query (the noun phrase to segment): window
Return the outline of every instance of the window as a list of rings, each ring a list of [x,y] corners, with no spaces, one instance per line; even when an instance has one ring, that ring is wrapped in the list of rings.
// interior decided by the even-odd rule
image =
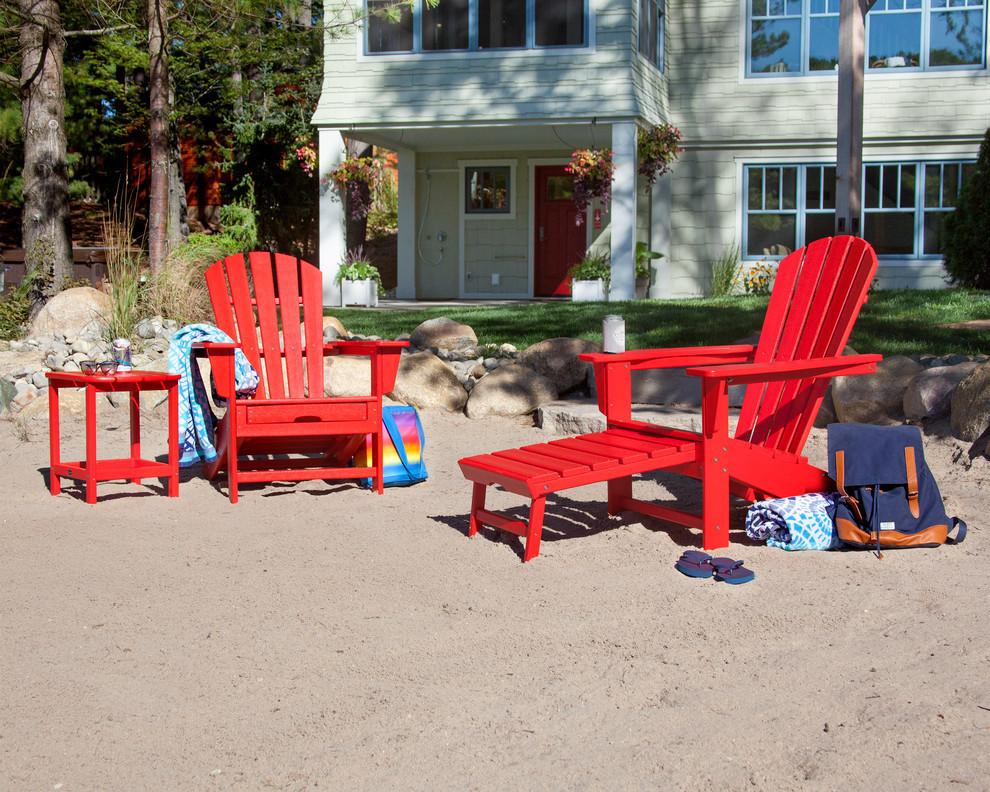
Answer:
[[[510,210],[510,166],[488,166],[486,167],[466,167],[465,172],[465,213],[470,214],[508,214]]]
[[[663,72],[664,50],[664,27],[663,23],[664,11],[664,0],[640,0],[639,9],[639,51]]]
[[[864,238],[871,243],[878,255],[909,257],[941,257],[940,236],[944,216],[954,209],[960,187],[976,168],[973,162],[869,163],[863,169],[862,194]],[[836,168],[830,165],[756,165],[743,168],[747,192],[744,225],[744,255],[749,258],[780,257],[819,238],[834,234],[835,212]]]
[[[409,52],[476,51],[494,49],[522,49],[584,46],[588,39],[588,0],[438,0],[434,3],[414,0],[409,5],[399,6],[397,19],[393,0],[367,0],[369,15],[367,26],[366,51],[370,54]]]
[[[867,69],[872,71],[896,68],[934,69],[982,67],[985,60],[986,25],[986,0],[878,0],[866,16]],[[749,76],[774,76],[836,71],[838,58],[839,0],[750,0],[748,70]]]

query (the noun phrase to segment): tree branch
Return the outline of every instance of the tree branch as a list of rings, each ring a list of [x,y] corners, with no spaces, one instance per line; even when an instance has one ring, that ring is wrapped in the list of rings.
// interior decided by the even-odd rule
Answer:
[[[65,38],[81,36],[94,36],[106,34],[124,30],[136,30],[138,26],[131,24],[120,25],[96,29],[86,30],[64,31]]]

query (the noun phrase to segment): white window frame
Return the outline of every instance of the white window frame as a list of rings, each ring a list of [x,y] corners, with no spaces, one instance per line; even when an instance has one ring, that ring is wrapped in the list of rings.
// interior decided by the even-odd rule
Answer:
[[[901,13],[896,9],[887,10],[879,8],[880,2],[866,15],[866,56],[865,71],[870,74],[896,74],[924,72],[944,73],[948,71],[973,71],[987,68],[988,31],[988,0],[949,0],[951,7],[944,7],[936,4],[947,0],[921,0],[921,9],[905,9],[903,13],[921,13],[920,63],[916,66],[911,65],[877,68],[870,67],[869,45],[871,20],[878,13]],[[932,66],[929,61],[933,15],[947,13],[962,8],[983,9],[983,28],[982,57],[980,63]],[[822,70],[810,70],[809,57],[809,46],[811,17],[820,15],[812,13],[812,0],[801,0],[800,33],[800,68],[795,71],[767,72],[753,72],[752,67],[753,6],[754,0],[745,0],[746,25],[743,34],[745,78],[750,79],[777,79],[799,77],[816,77],[834,75],[836,71]],[[827,16],[838,15],[838,0],[828,0],[830,5],[835,4],[835,15],[830,11]],[[785,4],[788,0],[766,0],[768,5]],[[903,3],[905,0],[882,0],[882,2]],[[790,18],[798,18],[794,14]]]
[[[863,190],[860,227],[866,230],[866,217],[867,213],[904,212],[908,209],[900,205],[900,197],[896,207],[868,207],[865,191],[866,169],[886,166],[913,167],[915,174],[913,220],[914,233],[911,253],[876,253],[881,261],[909,261],[924,264],[940,261],[944,253],[924,253],[926,213],[937,212],[942,213],[954,210],[955,201],[948,201],[944,194],[944,183],[941,178],[947,165],[959,165],[962,177],[962,167],[975,165],[976,159],[961,157],[931,159],[888,159],[864,162],[861,182]],[[785,160],[742,162],[739,173],[740,187],[742,257],[746,262],[782,258],[772,255],[747,253],[749,245],[749,176],[751,168],[768,169],[796,168],[796,206],[793,212],[785,209],[760,209],[761,213],[793,214],[795,218],[795,248],[800,248],[812,240],[804,239],[807,215],[811,212],[806,205],[808,170],[835,166],[835,162],[815,161],[795,161]],[[926,168],[939,166],[940,181],[940,206],[925,206],[926,188],[925,178]],[[961,188],[963,182],[961,178],[957,188]]]
[[[536,35],[535,22],[535,0],[526,0],[526,44],[521,47],[513,47],[480,49],[478,42],[478,0],[469,0],[468,13],[469,41],[467,49],[434,50],[422,48],[422,0],[412,0],[412,26],[413,44],[411,50],[397,50],[382,52],[370,51],[368,39],[369,24],[364,24],[360,39],[361,55],[368,58],[397,57],[407,57],[413,55],[419,57],[447,57],[468,52],[473,55],[494,56],[504,55],[508,53],[543,53],[582,49],[593,49],[594,41],[594,3],[590,0],[583,0],[584,28],[582,34],[582,43],[575,45],[545,45],[537,46],[535,39]],[[367,15],[367,0],[363,0],[363,11]]]

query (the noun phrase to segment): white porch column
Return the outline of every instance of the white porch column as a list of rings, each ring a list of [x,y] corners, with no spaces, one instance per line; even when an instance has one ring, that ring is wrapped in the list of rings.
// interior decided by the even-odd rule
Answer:
[[[650,299],[660,299],[669,298],[672,294],[672,267],[670,258],[671,214],[671,176],[667,174],[659,179],[653,186],[651,197],[651,239],[650,250],[664,254],[664,258],[656,259],[651,262],[656,274],[649,293]]]
[[[399,150],[397,154],[398,158],[398,184],[397,279],[396,298],[401,299],[412,300],[416,299],[416,231],[415,225],[416,209],[416,152]]]
[[[618,123],[612,126],[612,144],[615,169],[612,188],[611,209],[611,277],[609,300],[632,300],[635,296],[636,191],[637,175],[637,129],[635,123]]]
[[[319,133],[319,165],[320,183],[319,216],[320,238],[319,244],[321,273],[323,278],[323,306],[340,306],[340,286],[334,282],[340,264],[346,254],[346,221],[343,205],[327,175],[346,158],[346,150],[343,138],[339,130],[320,128]]]

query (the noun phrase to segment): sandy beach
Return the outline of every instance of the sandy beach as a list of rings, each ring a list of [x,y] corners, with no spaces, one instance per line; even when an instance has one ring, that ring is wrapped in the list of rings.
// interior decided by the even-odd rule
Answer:
[[[950,512],[970,523],[963,545],[886,553],[882,561],[866,551],[786,552],[746,540],[739,506],[727,555],[745,561],[757,578],[741,586],[684,577],[673,568],[680,553],[700,544],[694,532],[632,515],[607,517],[602,484],[551,497],[540,557],[523,565],[519,541],[467,535],[470,487],[455,464],[463,456],[543,441],[549,436],[526,420],[482,420],[425,410],[427,482],[377,495],[348,482],[244,486],[236,506],[195,468],[184,470],[179,498],[167,498],[160,482],[101,484],[95,506],[68,480],[59,496],[48,493],[48,414],[0,420],[3,559],[0,580],[0,787],[6,790],[632,790],[990,790],[990,723],[987,540],[988,463],[938,426],[926,429],[926,452]],[[101,454],[126,443],[126,412],[100,404]],[[82,458],[83,419],[78,410],[63,409],[63,459]],[[640,490],[657,498],[695,497],[695,486],[656,474]],[[165,418],[156,412],[143,417],[145,453],[160,457],[165,451]],[[806,451],[813,462],[825,465],[825,431],[816,429]],[[500,490],[489,499],[494,508],[525,504]]]

